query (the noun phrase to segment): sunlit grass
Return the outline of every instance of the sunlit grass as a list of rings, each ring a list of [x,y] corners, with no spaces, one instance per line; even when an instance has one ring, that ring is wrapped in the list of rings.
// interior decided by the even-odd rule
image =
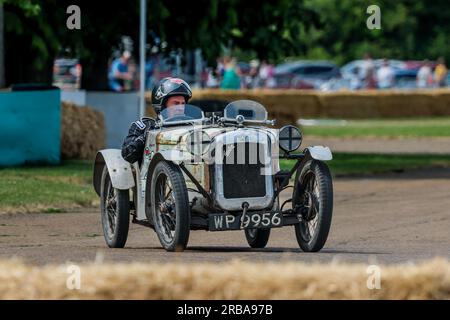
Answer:
[[[361,120],[349,120],[344,122],[340,121],[338,126],[332,122],[328,125],[321,125],[319,120],[318,125],[306,126],[302,126],[305,136],[344,137],[362,137],[366,136],[387,137],[450,137],[450,117],[436,117],[434,118],[422,118],[400,119],[395,119],[391,120],[387,119]]]

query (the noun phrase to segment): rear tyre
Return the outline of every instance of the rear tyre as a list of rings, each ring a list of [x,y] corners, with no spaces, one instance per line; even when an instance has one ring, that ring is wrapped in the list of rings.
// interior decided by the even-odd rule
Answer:
[[[270,237],[270,235],[271,229],[245,229],[245,233],[246,239],[250,247],[255,248],[262,248],[266,247],[267,244]],[[278,198],[274,200],[273,210],[279,210],[279,205]]]
[[[112,248],[123,248],[127,240],[129,225],[130,209],[129,194],[129,190],[120,190],[113,187],[111,181],[107,167],[105,166],[102,173],[101,184],[101,218],[104,236],[107,245]]]
[[[297,241],[301,249],[306,252],[316,252],[322,249],[327,239],[331,225],[333,206],[333,195],[332,178],[327,165],[323,162],[315,160],[309,160],[297,175],[292,199],[293,203],[293,209],[296,205],[300,205],[304,208],[302,211],[302,221],[295,225],[295,230]]]
[[[153,172],[151,186],[151,204],[154,227],[162,246],[168,251],[183,251],[186,247],[188,242],[190,230],[190,213],[188,193],[183,174],[179,168],[175,164],[161,160],[156,166]]]
[[[250,247],[255,248],[263,248],[267,245],[270,235],[270,233],[271,229],[245,229],[245,233],[246,239]]]

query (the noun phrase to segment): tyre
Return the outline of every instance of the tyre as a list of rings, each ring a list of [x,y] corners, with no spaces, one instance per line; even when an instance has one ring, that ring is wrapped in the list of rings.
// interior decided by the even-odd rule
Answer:
[[[119,190],[113,187],[111,181],[107,167],[105,166],[102,173],[101,184],[101,218],[104,236],[105,239],[108,246],[112,248],[123,248],[127,240],[129,225],[130,209],[129,194],[129,190]]]
[[[245,234],[248,244],[253,248],[263,248],[267,245],[270,235],[270,233],[271,229],[245,229]]]
[[[188,193],[184,178],[182,172],[175,164],[164,161],[160,161],[156,166],[153,172],[151,187],[151,204],[154,227],[162,246],[168,251],[183,251],[186,247],[188,242],[190,229],[190,213]]]
[[[306,252],[316,252],[322,249],[327,239],[331,225],[333,206],[333,193],[332,178],[327,165],[323,162],[315,160],[309,160],[297,173],[292,199],[293,209],[297,205],[301,206],[302,221],[295,225],[295,230],[297,241],[301,249]]]
[[[244,230],[246,238],[247,241],[250,247],[255,248],[262,248],[266,247],[267,244],[270,236],[271,229],[267,229],[246,229]],[[278,199],[275,199],[273,207],[273,210],[279,210],[278,204]]]

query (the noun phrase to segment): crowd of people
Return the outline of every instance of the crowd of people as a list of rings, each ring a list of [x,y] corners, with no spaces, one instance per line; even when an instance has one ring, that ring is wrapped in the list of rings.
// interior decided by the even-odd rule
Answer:
[[[246,70],[244,70],[237,62],[236,58],[227,56],[217,59],[217,67],[214,69],[208,69],[207,80],[205,86],[208,88],[235,89],[264,88],[272,88],[275,86],[274,75],[274,65],[270,64],[265,60],[260,61],[256,60],[252,60],[249,64],[245,66]]]
[[[377,69],[370,55],[366,54],[364,58],[364,62],[361,68],[354,70],[355,74],[352,78],[351,89],[387,89],[395,87],[395,82],[396,80],[394,67],[390,65],[389,59],[383,59],[382,65]],[[428,60],[424,60],[418,70],[416,78],[416,84],[417,88],[424,88],[443,87],[447,86],[447,80],[448,70],[445,64],[444,58],[439,58],[435,64],[434,69],[432,63]]]
[[[201,87],[211,88],[232,89],[271,88],[276,87],[274,72],[275,66],[265,61],[252,60],[248,63],[238,63],[235,57],[225,56],[217,59],[216,68],[206,68],[202,77]],[[396,87],[396,69],[388,59],[383,59],[381,63],[376,65],[370,54],[366,54],[361,65],[353,70],[349,80],[348,89],[354,90],[365,89],[387,89]],[[137,71],[138,67],[134,61],[129,51],[125,51],[110,63],[108,77],[110,90],[118,92],[137,90],[139,83]],[[448,69],[443,58],[439,58],[436,62],[425,60],[421,63],[416,76],[416,88],[424,88],[443,87],[447,86]],[[156,72],[158,61],[152,56],[146,63],[146,89],[151,90],[154,84],[159,80]]]

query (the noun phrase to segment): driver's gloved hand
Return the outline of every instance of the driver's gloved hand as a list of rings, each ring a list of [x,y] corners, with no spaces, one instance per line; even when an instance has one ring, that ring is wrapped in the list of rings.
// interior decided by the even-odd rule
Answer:
[[[133,163],[137,161],[141,161],[143,155],[145,143],[148,131],[154,127],[155,123],[154,119],[148,118],[141,118],[143,119],[133,122],[125,139],[122,146],[122,156],[127,162]]]

